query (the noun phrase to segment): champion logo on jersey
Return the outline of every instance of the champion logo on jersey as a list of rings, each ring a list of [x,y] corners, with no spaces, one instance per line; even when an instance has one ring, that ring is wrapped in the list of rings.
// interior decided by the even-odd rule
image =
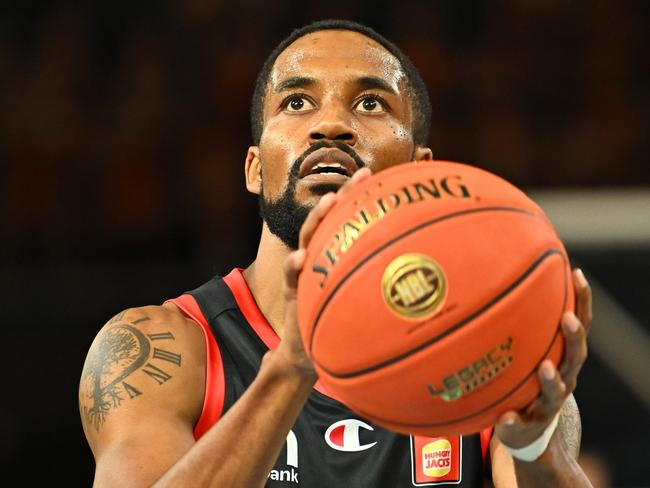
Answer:
[[[363,421],[356,419],[345,419],[336,422],[329,427],[325,433],[324,437],[328,445],[332,448],[339,451],[350,452],[362,451],[373,447],[377,442],[370,442],[362,443],[360,429],[367,431],[374,431],[373,427]]]

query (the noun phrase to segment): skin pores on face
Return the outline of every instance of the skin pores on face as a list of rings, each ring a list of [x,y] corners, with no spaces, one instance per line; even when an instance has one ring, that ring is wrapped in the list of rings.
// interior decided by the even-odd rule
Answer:
[[[263,171],[264,198],[271,200],[279,199],[287,185],[288,176],[294,162],[315,142],[323,138],[342,141],[349,145],[374,172],[378,171],[394,164],[412,160],[414,152],[412,132],[413,114],[405,75],[397,59],[378,43],[356,32],[328,30],[309,34],[297,40],[279,55],[269,78],[263,112],[263,131],[259,148]],[[320,197],[309,192],[309,183],[297,180],[294,198],[301,204],[313,204]]]

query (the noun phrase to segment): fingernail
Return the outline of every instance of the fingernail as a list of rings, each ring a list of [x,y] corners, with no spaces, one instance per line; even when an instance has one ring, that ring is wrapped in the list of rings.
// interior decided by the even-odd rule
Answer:
[[[294,252],[294,262],[296,262],[296,264],[301,263],[303,262],[306,256],[306,251],[303,247]]]
[[[327,206],[334,197],[334,193],[330,192],[324,195],[319,202],[320,205],[323,206]]]
[[[356,181],[357,180],[364,174],[364,168],[361,168],[354,173],[352,177],[352,180]]]
[[[566,328],[572,333],[574,333],[578,331],[580,324],[576,316],[573,312],[566,312],[563,317],[563,322]]]
[[[553,365],[550,361],[547,360],[542,363],[541,368],[541,372],[542,376],[545,380],[549,380],[549,381],[553,379],[555,375],[555,369]]]
[[[581,287],[585,287],[588,285],[587,282],[586,278],[581,268],[576,269],[576,276]]]

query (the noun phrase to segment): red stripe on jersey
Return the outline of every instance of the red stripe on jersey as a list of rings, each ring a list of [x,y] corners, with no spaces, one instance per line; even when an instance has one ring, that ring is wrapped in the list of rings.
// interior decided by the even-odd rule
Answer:
[[[485,466],[489,445],[493,431],[493,427],[489,427],[481,431],[480,432],[481,450],[483,462]]]
[[[186,294],[177,298],[168,300],[177,306],[200,326],[206,342],[206,378],[204,402],[201,414],[194,430],[194,436],[196,441],[209,430],[219,419],[222,415],[225,395],[225,378],[221,354],[211,329],[196,300],[193,296]]]
[[[258,336],[270,350],[276,349],[280,341],[279,337],[261,312],[244,278],[240,268],[234,268],[228,275],[222,278],[231,291],[240,309],[246,320],[254,331]],[[318,380],[314,386],[317,391],[338,401],[341,401],[323,384]]]
[[[256,302],[249,289],[240,269],[236,268],[223,278],[224,281],[231,291],[237,303],[239,308],[247,321],[258,336],[270,350],[276,349],[279,344],[279,338],[259,309]]]

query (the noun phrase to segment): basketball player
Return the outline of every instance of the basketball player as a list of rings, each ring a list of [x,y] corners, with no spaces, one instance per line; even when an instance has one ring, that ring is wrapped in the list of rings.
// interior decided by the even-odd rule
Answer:
[[[586,334],[591,321],[590,290],[581,272],[573,273],[578,302],[577,315],[566,313],[561,326],[568,347],[558,370],[547,360],[538,368],[542,394],[525,412],[506,412],[496,426],[475,435],[447,438],[450,447],[436,453],[434,467],[422,465],[423,447],[432,440],[394,434],[370,424],[335,400],[320,383],[299,339],[296,315],[296,284],[305,256],[304,250],[319,222],[340,196],[371,174],[400,162],[433,158],[425,140],[429,131],[430,107],[424,83],[407,58],[392,44],[364,26],[340,21],[328,21],[310,25],[290,35],[271,55],[262,69],[255,91],[251,114],[254,141],[245,158],[246,188],[260,197],[263,225],[256,260],[245,269],[237,269],[165,304],[125,310],[110,320],[98,334],[89,351],[80,384],[79,401],[83,427],[96,461],[95,486],[275,487],[279,486],[393,488],[447,484],[482,486],[491,479],[497,487],[520,486],[568,487],[591,486],[576,461],[580,438],[580,420],[572,392],[586,355]]]

